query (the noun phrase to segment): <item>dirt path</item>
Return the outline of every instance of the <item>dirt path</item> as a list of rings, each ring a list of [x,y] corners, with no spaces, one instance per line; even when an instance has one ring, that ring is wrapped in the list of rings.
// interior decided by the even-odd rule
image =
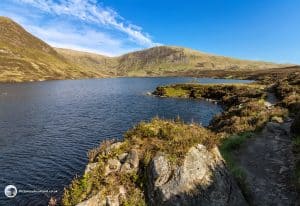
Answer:
[[[286,122],[281,124],[269,122],[262,132],[248,140],[236,153],[237,162],[246,174],[246,185],[248,185],[251,204],[256,206],[280,205],[284,206],[293,205],[300,205],[300,202],[297,203],[297,193],[292,183],[293,167],[294,167],[292,149],[292,142],[289,134],[290,122]]]

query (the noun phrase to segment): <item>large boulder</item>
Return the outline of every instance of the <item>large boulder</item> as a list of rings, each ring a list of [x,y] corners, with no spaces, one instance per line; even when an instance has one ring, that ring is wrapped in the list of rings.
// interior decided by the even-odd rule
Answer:
[[[146,193],[150,205],[198,205],[218,205],[222,206],[226,205],[235,206],[247,205],[247,204],[239,188],[233,178],[229,173],[217,148],[208,151],[205,146],[200,144],[191,148],[185,156],[181,165],[179,165],[172,167],[166,154],[158,153],[152,160],[148,169],[148,185]]]

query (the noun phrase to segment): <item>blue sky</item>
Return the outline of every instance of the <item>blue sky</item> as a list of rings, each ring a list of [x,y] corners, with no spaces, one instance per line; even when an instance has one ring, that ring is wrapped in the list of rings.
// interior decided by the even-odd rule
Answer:
[[[300,63],[300,1],[296,0],[200,0],[196,1],[156,0],[105,0],[99,1],[91,0],[0,0],[0,15],[10,17],[19,23],[29,31],[53,46],[69,48],[114,56],[122,54],[127,52],[159,45],[174,45],[192,48],[204,52],[246,59],[261,60],[285,63]]]

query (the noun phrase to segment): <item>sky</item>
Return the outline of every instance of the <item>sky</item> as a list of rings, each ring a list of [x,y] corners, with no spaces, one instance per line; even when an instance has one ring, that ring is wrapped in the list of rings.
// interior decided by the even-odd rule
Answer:
[[[208,53],[245,59],[271,61],[271,62],[300,64],[300,0],[193,0],[187,1],[169,0],[44,0],[0,0],[0,15],[9,17],[19,23],[28,31],[53,46],[93,52],[111,56],[117,56],[132,51],[163,45],[170,45],[186,47]]]

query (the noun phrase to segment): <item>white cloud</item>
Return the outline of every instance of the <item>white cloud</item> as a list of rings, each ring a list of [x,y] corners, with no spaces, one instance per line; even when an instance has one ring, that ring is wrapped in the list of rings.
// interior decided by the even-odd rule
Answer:
[[[140,27],[126,22],[126,20],[120,16],[117,12],[112,9],[102,6],[104,5],[97,4],[97,2],[93,0],[66,0],[58,2],[53,0],[17,0],[19,1],[28,4],[48,13],[60,15],[66,15],[74,17],[81,21],[86,22],[93,23],[97,25],[100,25],[117,30],[127,35],[128,35],[129,39],[133,41],[137,44],[144,47],[150,47],[155,46],[159,44],[153,42],[148,34],[143,32]]]
[[[47,43],[55,47],[66,48],[83,51],[91,52],[111,56],[119,55],[127,52],[132,51],[132,48],[123,48],[123,41],[119,39],[115,39],[111,37],[105,33],[89,29],[85,29],[84,32],[79,32],[73,28],[68,27],[65,25],[56,25],[56,27],[48,27],[26,26],[26,28],[29,32],[33,33],[40,38],[47,41]],[[58,31],[57,28],[61,28]]]

